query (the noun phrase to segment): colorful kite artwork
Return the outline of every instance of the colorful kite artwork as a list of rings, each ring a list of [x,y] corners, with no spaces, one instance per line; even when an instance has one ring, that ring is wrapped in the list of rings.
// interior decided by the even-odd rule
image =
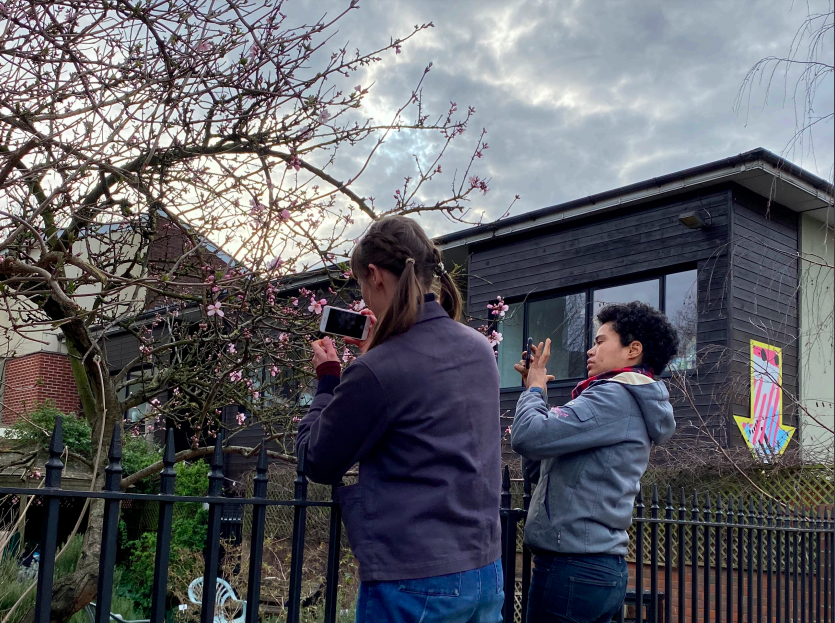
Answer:
[[[747,444],[758,458],[765,461],[778,456],[784,452],[796,429],[782,424],[782,352],[780,348],[752,340],[750,345],[751,377],[751,413],[749,418],[738,416],[734,416]]]

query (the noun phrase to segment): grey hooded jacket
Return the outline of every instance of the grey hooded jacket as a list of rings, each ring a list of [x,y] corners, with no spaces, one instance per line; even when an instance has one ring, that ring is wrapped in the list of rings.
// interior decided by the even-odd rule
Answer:
[[[647,467],[652,443],[663,443],[671,437],[676,427],[667,389],[664,383],[635,372],[624,372],[610,379],[593,382],[581,395],[561,408],[550,409],[544,397],[536,392],[524,391],[519,399],[511,432],[512,449],[527,459],[542,461],[539,482],[533,495],[525,528],[525,544],[535,549],[559,553],[626,555],[628,543],[627,529],[631,525],[633,505],[639,488],[639,482]]]

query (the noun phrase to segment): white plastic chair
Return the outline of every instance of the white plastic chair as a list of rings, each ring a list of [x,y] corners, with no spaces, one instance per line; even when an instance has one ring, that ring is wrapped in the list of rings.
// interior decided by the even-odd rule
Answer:
[[[246,612],[246,600],[239,600],[232,587],[224,580],[217,578],[217,585],[215,603],[215,611],[213,623],[243,623]],[[198,606],[202,606],[203,577],[198,577],[190,583],[188,590],[188,596],[191,602]],[[237,618],[231,618],[237,614]]]

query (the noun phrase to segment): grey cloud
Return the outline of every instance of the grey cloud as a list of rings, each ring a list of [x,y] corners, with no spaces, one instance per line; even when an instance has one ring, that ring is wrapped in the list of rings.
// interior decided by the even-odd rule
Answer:
[[[426,1],[378,0],[365,2],[343,22],[335,41],[351,40],[352,47],[368,50],[408,31],[413,24],[434,21],[436,28],[408,43],[401,55],[373,69],[375,102],[389,108],[404,101],[428,61],[434,63],[424,90],[427,105],[437,114],[444,111],[450,100],[478,109],[470,134],[457,141],[444,166],[445,174],[466,163],[477,131],[486,126],[490,148],[476,168],[493,179],[491,192],[473,202],[490,219],[499,216],[516,193],[523,195],[513,213],[535,209],[735,154],[759,146],[781,153],[796,129],[794,103],[783,95],[781,73],[766,107],[764,88],[754,89],[750,107],[734,113],[733,103],[746,72],[760,57],[785,54],[805,14],[806,2],[790,6],[781,0],[751,2],[701,1],[636,2],[623,0],[502,2],[491,0]],[[385,202],[412,169],[410,153],[427,147],[428,136],[413,144],[411,135],[400,135],[387,144],[359,188]],[[785,155],[823,177],[830,177],[833,164],[832,124],[815,132],[815,154],[796,150]],[[289,4],[292,15],[315,15],[347,5],[344,1],[312,1]],[[425,224],[432,233],[448,232],[453,226],[438,217],[426,217]],[[818,105],[832,110],[832,82],[820,93]],[[436,186],[438,194],[447,189],[448,177]],[[828,2],[816,0],[810,6],[826,9]],[[350,153],[343,164],[352,164],[359,153]]]

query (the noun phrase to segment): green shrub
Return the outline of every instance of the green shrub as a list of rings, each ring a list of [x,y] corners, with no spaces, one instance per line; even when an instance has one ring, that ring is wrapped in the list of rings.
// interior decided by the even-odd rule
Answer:
[[[44,449],[48,447],[57,416],[61,415],[63,419],[63,441],[67,449],[90,458],[92,449],[91,442],[91,426],[85,419],[78,417],[74,414],[65,414],[58,409],[52,401],[46,401],[9,427],[6,431],[5,436],[22,442],[34,442]]]
[[[208,513],[199,503],[177,503],[174,508],[172,527],[168,586],[170,592],[183,594],[192,580],[203,573],[203,561],[202,552],[205,545]],[[151,607],[151,589],[153,582],[157,536],[155,532],[148,532],[141,535],[138,539],[123,544],[131,553],[128,562],[121,570],[125,588],[124,594],[145,610]],[[185,496],[205,496],[208,492],[208,478],[209,466],[205,461],[200,460],[190,464],[178,463],[175,467],[177,476],[174,494]]]

